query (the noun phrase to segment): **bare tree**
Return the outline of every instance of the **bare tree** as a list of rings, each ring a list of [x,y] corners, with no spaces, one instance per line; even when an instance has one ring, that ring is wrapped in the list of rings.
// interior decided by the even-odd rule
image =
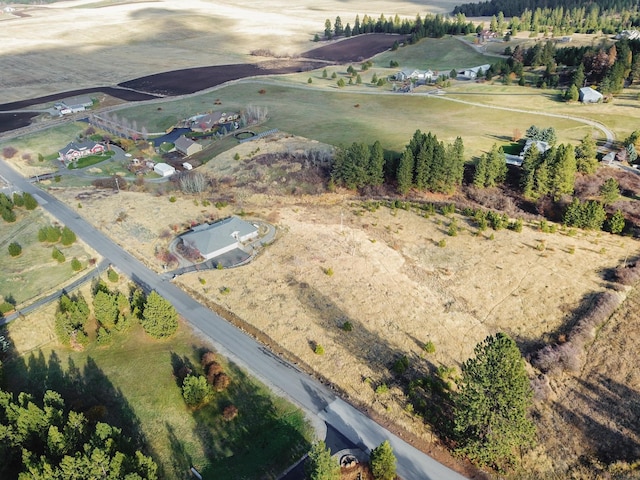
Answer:
[[[180,177],[180,188],[183,193],[202,193],[206,188],[208,183],[208,179],[204,174],[197,172],[190,172],[192,173],[185,174]]]

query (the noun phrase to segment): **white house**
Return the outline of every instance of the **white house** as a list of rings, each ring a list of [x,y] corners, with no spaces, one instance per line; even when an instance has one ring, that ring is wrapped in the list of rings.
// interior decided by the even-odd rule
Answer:
[[[154,172],[162,176],[163,177],[167,177],[173,175],[175,172],[175,168],[172,166],[168,164],[164,163],[158,163],[154,165]]]
[[[187,233],[181,236],[182,242],[186,245],[197,250],[205,260],[214,258],[235,249],[240,248],[241,244],[252,239],[257,238],[258,234],[258,227],[237,217],[233,216],[212,224],[205,224],[194,227]]]
[[[584,103],[597,103],[603,100],[603,95],[599,92],[590,87],[584,87],[579,90],[579,100]]]

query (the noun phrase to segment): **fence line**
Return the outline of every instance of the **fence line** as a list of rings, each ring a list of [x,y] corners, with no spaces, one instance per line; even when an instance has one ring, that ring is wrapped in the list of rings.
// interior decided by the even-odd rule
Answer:
[[[243,143],[259,139],[264,137],[278,132],[280,130],[276,129],[270,129],[272,130],[265,131],[248,138],[240,140],[239,139],[239,143]]]

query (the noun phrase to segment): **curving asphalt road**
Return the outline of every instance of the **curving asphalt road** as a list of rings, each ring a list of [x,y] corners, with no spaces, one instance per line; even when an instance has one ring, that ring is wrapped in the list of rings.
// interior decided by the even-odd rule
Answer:
[[[460,480],[466,478],[434,460],[391,433],[349,404],[340,399],[328,388],[247,335],[199,303],[177,287],[148,268],[138,260],[112,241],[53,196],[31,184],[9,166],[6,161],[0,159],[0,174],[17,189],[33,194],[42,207],[71,229],[122,273],[126,275],[148,292],[154,290],[173,304],[177,311],[195,327],[210,338],[218,351],[248,371],[270,387],[278,394],[293,401],[307,411],[307,413],[333,427],[350,441],[367,451],[378,445],[385,440],[389,440],[394,449],[398,462],[398,474],[405,480]]]

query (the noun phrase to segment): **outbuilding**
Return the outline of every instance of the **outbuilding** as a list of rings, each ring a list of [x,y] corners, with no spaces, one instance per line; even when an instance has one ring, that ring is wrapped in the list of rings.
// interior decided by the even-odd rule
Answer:
[[[584,87],[579,90],[579,101],[583,103],[597,103],[603,101],[603,96],[601,93],[590,87]]]
[[[158,163],[154,165],[154,172],[163,177],[167,177],[173,175],[175,172],[175,168],[172,166],[168,164],[164,163]]]

